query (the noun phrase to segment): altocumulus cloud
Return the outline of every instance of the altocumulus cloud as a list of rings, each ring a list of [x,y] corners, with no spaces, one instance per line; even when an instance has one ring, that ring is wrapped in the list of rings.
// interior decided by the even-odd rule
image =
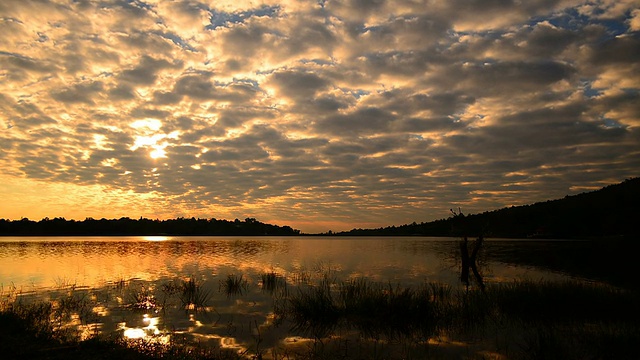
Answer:
[[[186,216],[228,218],[255,217],[263,221],[294,226],[308,232],[389,225],[443,218],[452,206],[471,212],[555,198],[640,175],[640,13],[638,1],[601,0],[463,1],[356,0],[284,1],[39,1],[7,0],[0,2],[0,145],[1,217],[169,217]]]

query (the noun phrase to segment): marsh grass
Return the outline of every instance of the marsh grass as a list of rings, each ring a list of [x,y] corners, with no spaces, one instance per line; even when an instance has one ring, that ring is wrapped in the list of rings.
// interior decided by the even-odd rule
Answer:
[[[260,286],[263,291],[268,293],[272,295],[277,292],[287,295],[287,283],[285,277],[279,274],[274,271],[269,272],[263,273],[260,276]]]
[[[72,285],[57,288],[48,294],[49,300],[27,297],[15,288],[3,288],[1,294],[3,299],[0,310],[0,359],[109,359],[114,358],[125,359],[242,359],[235,350],[212,346],[201,346],[197,343],[172,341],[167,345],[150,339],[127,339],[122,336],[122,332],[106,334],[93,333],[90,337],[84,337],[75,325],[94,320],[85,314],[97,315],[92,312],[96,298],[86,289]],[[149,310],[153,311],[158,310],[157,297],[152,286],[134,283],[131,288],[123,289],[129,301],[122,307],[130,311]],[[174,294],[198,306],[203,305],[210,292],[205,290],[193,279],[181,281]]]
[[[640,322],[640,312],[633,309],[640,303],[640,297],[638,293],[619,289],[609,286],[574,281],[562,282],[556,282],[542,281],[538,282],[528,281],[519,281],[493,286],[487,296],[490,303],[494,304],[499,312],[531,322],[563,322],[575,319],[591,322],[603,321],[608,322]]]
[[[275,315],[294,337],[302,334],[308,340],[269,348],[271,334],[253,319],[250,328],[256,346],[242,356],[257,359],[270,353],[273,359],[399,359],[443,358],[576,359],[635,359],[640,342],[640,293],[598,284],[575,281],[556,282],[538,281],[520,281],[487,284],[485,291],[432,283],[411,287],[359,278],[339,282],[333,272],[314,275],[314,281],[294,286],[283,292],[288,280],[273,271],[260,275],[258,280],[264,292],[272,296]],[[89,290],[74,285],[55,290],[50,301],[35,301],[14,287],[1,288],[0,317],[0,353],[3,359],[20,358],[44,359],[49,358],[194,359],[239,359],[240,355],[231,350],[204,346],[187,339],[180,341],[173,335],[169,344],[140,340],[129,340],[96,334],[87,340],[67,324],[79,321],[83,323],[93,322],[91,310],[96,300]],[[119,292],[129,300],[120,309],[124,311],[194,310],[205,309],[212,296],[202,283],[192,278],[170,281],[156,287],[134,281]],[[230,296],[247,292],[248,280],[242,275],[229,275],[220,282],[220,290]]]
[[[28,353],[36,347],[41,347],[55,349],[61,346],[74,345],[80,342],[80,333],[77,328],[69,325],[69,320],[73,318],[87,319],[87,303],[84,295],[77,295],[71,292],[58,301],[31,301],[24,298],[18,293],[8,296],[11,300],[3,303],[0,312],[0,354],[3,354],[3,358],[11,358],[12,354]],[[27,355],[23,358],[37,358],[37,356]]]
[[[329,282],[322,282],[315,286],[310,286],[306,288],[299,288],[296,294],[289,297],[287,306],[285,310],[285,316],[290,316],[294,324],[293,329],[294,331],[313,336],[316,340],[330,335],[337,325],[341,317],[341,310],[334,300]]]
[[[220,280],[219,290],[226,294],[228,298],[229,297],[240,295],[243,295],[248,289],[248,282],[243,275],[228,274],[224,280]]]
[[[485,290],[453,289],[447,285],[432,283],[416,288],[372,282],[366,279],[355,279],[331,285],[326,280],[291,293],[284,316],[293,322],[292,331],[326,341],[331,338],[331,334],[355,330],[373,346],[404,343],[410,352],[425,344],[425,340],[443,337],[467,343],[469,347],[487,347],[513,358],[575,359],[590,358],[595,354],[599,358],[632,358],[640,341],[640,312],[637,308],[640,298],[637,292],[626,291],[608,286],[574,281],[557,282],[537,281],[519,281],[488,285]],[[606,354],[617,354],[612,357]]]
[[[69,328],[69,330],[78,325],[85,325],[97,321],[97,316],[93,311],[94,303],[88,290],[89,289],[76,289],[75,286],[67,290],[67,291],[51,303],[54,305],[54,310],[53,317],[57,320],[59,328]]]
[[[139,311],[145,311],[154,310],[160,307],[159,302],[152,288],[145,284],[141,284],[136,286],[131,286],[128,290],[128,302],[126,306],[131,309]]]
[[[438,307],[444,292],[436,293],[435,290],[444,291],[440,286],[424,287],[416,290],[398,285],[375,283],[363,278],[351,280],[334,284],[326,278],[317,285],[301,289],[289,298],[288,312],[294,324],[294,330],[318,338],[324,337],[340,328],[347,330],[354,329],[360,332],[365,338],[376,339],[384,338],[390,340],[414,335],[424,337],[433,336],[443,315],[438,313],[443,307]]]
[[[300,285],[307,284],[311,284],[312,282],[312,278],[311,274],[306,268],[302,267],[296,271],[291,273],[289,278],[291,279],[294,284]]]
[[[174,342],[167,344],[140,339],[130,340],[119,338],[103,340],[101,341],[105,344],[133,351],[141,359],[193,360],[239,360],[245,358],[232,349],[225,349],[217,347],[204,346],[197,343],[192,343]]]
[[[193,310],[197,311],[206,309],[206,308],[211,297],[211,290],[203,288],[202,284],[197,282],[193,276],[187,280],[183,280],[178,292],[179,297],[183,308],[186,310]]]
[[[11,306],[16,302],[19,292],[14,283],[9,286],[5,287],[4,285],[0,285],[0,311],[3,311]]]

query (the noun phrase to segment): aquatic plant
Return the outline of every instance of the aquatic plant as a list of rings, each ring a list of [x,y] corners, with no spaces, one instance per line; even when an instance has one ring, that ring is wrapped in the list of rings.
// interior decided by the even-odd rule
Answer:
[[[226,278],[220,281],[220,290],[224,292],[228,297],[235,295],[242,295],[248,288],[248,284],[247,280],[243,278],[243,275],[228,274]]]
[[[73,323],[73,319],[77,318],[81,324],[85,324],[96,321],[97,317],[95,313],[92,311],[94,303],[90,298],[88,289],[78,289],[74,286],[65,291],[62,295],[52,302],[54,306],[54,316],[61,327],[66,324]]]
[[[142,284],[139,288],[133,288],[129,289],[129,297],[128,295],[129,302],[126,306],[132,309],[144,311],[148,310],[155,309],[159,306],[158,301],[155,295],[149,287]]]
[[[11,307],[16,300],[19,292],[15,284],[12,284],[5,289],[4,285],[0,284],[0,311],[4,311]]]
[[[281,308],[283,316],[292,322],[292,331],[331,342],[331,335],[354,329],[365,339],[369,339],[379,346],[382,339],[386,344],[407,342],[415,344],[438,337],[489,341],[486,334],[490,333],[495,342],[491,347],[520,358],[522,349],[528,354],[541,354],[546,359],[553,350],[558,354],[574,354],[580,349],[587,349],[584,356],[567,358],[583,358],[599,351],[592,344],[597,343],[608,348],[614,344],[627,350],[610,350],[618,354],[630,353],[633,341],[640,340],[640,315],[635,304],[640,303],[640,294],[602,285],[573,281],[560,282],[524,281],[488,285],[485,290],[452,289],[449,285],[431,283],[415,288],[373,282],[362,277],[339,283],[335,287],[324,280],[291,293],[286,308]],[[560,336],[563,332],[573,337]]]
[[[287,292],[287,285],[286,280],[284,277],[273,271],[269,272],[260,274],[260,285],[262,290],[272,295],[277,291],[281,291],[285,296]]]
[[[257,276],[265,293],[255,295],[262,301],[273,299],[274,312],[284,326],[289,326],[290,342],[274,339],[270,324],[250,316],[249,327],[253,341],[245,342],[242,349],[223,349],[214,342],[203,342],[190,334],[172,335],[170,342],[165,344],[144,339],[121,339],[122,333],[95,334],[88,340],[68,325],[70,320],[77,321],[82,311],[96,305],[93,291],[76,286],[50,292],[46,297],[26,296],[15,289],[2,290],[3,306],[0,310],[0,352],[4,358],[72,358],[183,359],[229,359],[270,357],[274,359],[425,358],[511,358],[515,359],[560,358],[574,359],[593,358],[634,359],[640,342],[640,314],[637,310],[640,294],[600,284],[577,281],[554,282],[544,281],[518,281],[503,283],[487,283],[484,293],[477,288],[455,287],[434,282],[412,287],[360,278],[338,282],[332,274],[315,277],[313,283],[291,286],[291,290],[269,292],[267,287],[285,282],[283,277],[273,271]],[[211,295],[203,283],[193,278],[170,280],[155,288],[146,283],[135,283],[127,290],[129,303],[116,309],[124,313],[144,309],[160,313],[164,311],[205,308]],[[249,281],[240,275],[229,275],[220,281],[220,289],[231,295],[247,291]],[[232,316],[228,323],[239,329],[247,323]],[[156,305],[151,310],[143,306],[148,301]],[[243,305],[255,310],[250,303],[238,301]],[[161,322],[166,329],[174,325]],[[204,323],[207,316],[198,316]],[[168,299],[161,303],[163,293]],[[190,319],[197,319],[191,312]]]
[[[261,276],[261,280],[260,284],[262,289],[267,291],[272,292],[274,291],[278,283],[278,274],[272,271],[273,272],[262,273]]]
[[[183,308],[187,310],[193,310],[198,311],[206,308],[211,295],[210,289],[204,289],[200,283],[196,282],[195,278],[192,277],[187,280],[183,280],[179,293],[179,297]]]
[[[367,338],[378,339],[382,337],[389,339],[405,336],[419,335],[425,337],[431,336],[440,324],[443,310],[435,305],[441,301],[444,291],[434,295],[433,289],[440,289],[440,287],[426,287],[416,290],[396,285],[376,283],[363,278],[338,283],[335,287],[326,279],[315,285],[300,289],[289,297],[288,307],[284,310],[285,316],[289,316],[294,324],[293,329],[318,338],[330,333],[339,327],[356,329]]]
[[[312,335],[316,339],[322,338],[328,336],[335,328],[341,316],[341,310],[334,301],[333,296],[328,283],[323,282],[318,285],[309,287],[306,289],[299,288],[297,293],[288,299],[287,315],[292,319],[294,325],[292,330]]]

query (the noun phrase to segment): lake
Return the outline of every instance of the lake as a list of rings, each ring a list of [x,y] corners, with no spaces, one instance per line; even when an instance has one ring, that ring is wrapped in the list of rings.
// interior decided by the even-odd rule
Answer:
[[[211,280],[231,274],[242,274],[250,281],[265,272],[274,271],[283,275],[331,269],[342,278],[366,277],[376,281],[412,284],[434,281],[456,284],[459,276],[459,266],[456,262],[458,238],[401,237],[397,238],[295,237],[148,237],[0,237],[0,283],[5,287],[11,285],[26,291],[39,291],[58,287],[63,284],[74,284],[87,287],[99,287],[109,282],[133,279],[153,281],[170,277],[195,277],[205,280]],[[535,279],[563,276],[560,272],[552,272],[538,267],[509,263],[497,256],[505,245],[512,249],[516,247],[548,250],[549,244],[563,245],[575,242],[563,241],[490,240],[485,243],[493,257],[485,258],[486,276],[487,282],[526,278]]]
[[[464,288],[460,281],[460,248],[458,238],[389,237],[112,237],[4,237],[0,239],[0,283],[2,287],[2,301],[20,301],[72,299],[77,308],[69,318],[70,324],[88,333],[122,332],[126,337],[166,341],[177,336],[249,353],[273,349],[287,342],[299,344],[310,341],[304,332],[292,330],[291,324],[279,323],[273,311],[284,294],[328,279],[333,282],[365,278],[382,284],[418,287],[427,283],[447,284],[454,289]],[[531,279],[555,281],[571,278],[601,280],[564,266],[563,256],[573,253],[586,243],[577,241],[486,240],[479,256],[478,267],[486,283]],[[184,294],[189,283],[192,291],[187,302]]]

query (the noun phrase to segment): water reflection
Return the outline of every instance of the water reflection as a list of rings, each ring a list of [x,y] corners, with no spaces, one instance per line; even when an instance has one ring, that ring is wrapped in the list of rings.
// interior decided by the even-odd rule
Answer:
[[[137,237],[93,238],[55,238],[51,241],[45,241],[41,238],[0,238],[0,284],[13,284],[24,291],[53,288],[59,279],[96,288],[111,281],[126,279],[151,280],[178,276],[184,278],[192,276],[209,278],[214,277],[224,279],[229,273],[254,277],[273,270],[280,274],[300,276],[301,280],[322,268],[331,268],[344,278],[366,277],[376,281],[419,283],[430,281],[454,283],[459,276],[459,251],[456,239],[410,238],[267,238]],[[489,240],[486,244],[487,256],[491,270],[485,276],[486,280],[519,277],[554,277],[553,272],[537,270],[538,264],[512,265],[524,263],[513,255],[520,245],[496,243]]]
[[[356,340],[364,332],[369,338],[402,337],[420,333],[426,345],[432,341],[433,324],[410,322],[418,311],[432,311],[412,302],[412,296],[437,296],[448,288],[431,288],[420,294],[403,293],[400,288],[377,288],[358,282],[362,279],[383,284],[400,284],[418,289],[429,281],[444,284],[452,288],[460,286],[462,257],[459,239],[393,238],[193,238],[167,237],[162,239],[138,238],[96,238],[47,241],[28,239],[0,241],[0,284],[12,284],[13,298],[54,300],[59,308],[68,308],[67,323],[89,336],[96,333],[121,333],[125,338],[166,343],[178,337],[243,352],[260,353],[268,349],[313,347],[321,339],[335,331],[344,319],[331,308],[310,312],[319,319],[312,327],[307,321],[311,315],[305,315],[300,325],[285,316],[291,305],[291,294],[326,287],[327,293],[316,292],[314,300],[323,300],[326,294],[342,294],[345,306],[349,306],[358,316],[347,318],[352,326],[340,329],[335,346]],[[567,274],[546,270],[524,255],[539,252],[540,256],[554,249],[562,249],[565,243],[542,243],[542,248],[534,250],[536,242],[489,241],[484,241],[482,252],[472,251],[474,263],[486,282],[527,278],[564,279]],[[402,307],[406,319],[413,327],[391,326],[400,310],[391,308],[388,316],[380,316],[380,324],[372,323],[371,309],[349,301],[349,292],[372,290],[372,293],[408,300]],[[372,302],[384,302],[385,298],[373,297]],[[346,285],[340,285],[332,279],[344,279]]]
[[[159,343],[168,344],[171,336],[165,333],[163,336],[158,326],[160,322],[160,317],[153,317],[147,313],[142,316],[141,324],[136,327],[127,327],[127,323],[123,322],[119,324],[119,330],[123,330],[123,336],[128,339],[141,339],[149,341],[153,341]]]
[[[170,237],[166,236],[144,236],[141,238],[145,241],[155,242],[162,241],[167,241],[171,239]]]

